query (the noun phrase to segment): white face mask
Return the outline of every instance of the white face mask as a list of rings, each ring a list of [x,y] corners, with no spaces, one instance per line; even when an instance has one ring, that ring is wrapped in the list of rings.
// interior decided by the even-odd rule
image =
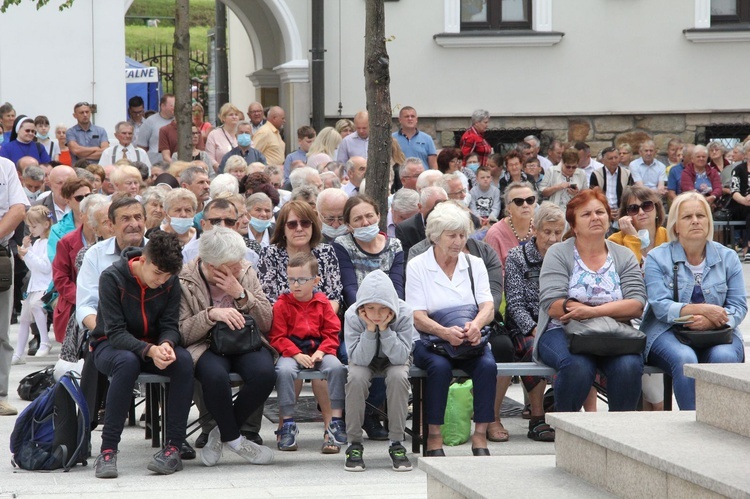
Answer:
[[[642,229],[638,231],[637,235],[641,242],[641,249],[646,248],[650,245],[650,235],[648,230],[646,229]]]
[[[24,191],[30,203],[33,203],[39,196],[42,192],[41,188],[35,192],[33,192],[24,187]]]
[[[379,226],[375,224],[362,227],[360,227],[353,229],[353,234],[356,239],[366,242],[369,242],[375,239],[379,233]]]
[[[322,232],[327,238],[334,239],[347,233],[349,228],[343,224],[336,228],[333,227],[323,222],[322,227]]]
[[[186,218],[170,217],[170,226],[174,229],[176,233],[182,235],[186,233],[193,226],[194,222],[194,218]]]

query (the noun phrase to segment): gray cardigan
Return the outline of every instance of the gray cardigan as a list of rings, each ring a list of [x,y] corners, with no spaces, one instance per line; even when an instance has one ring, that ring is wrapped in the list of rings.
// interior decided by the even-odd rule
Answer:
[[[555,244],[547,251],[541,268],[540,281],[539,320],[535,339],[533,356],[535,361],[539,362],[537,351],[537,347],[539,340],[546,330],[550,320],[548,313],[550,307],[556,300],[568,298],[569,282],[574,266],[574,250],[575,238],[571,238],[563,242]],[[632,251],[625,247],[606,240],[605,243],[609,252],[613,257],[615,269],[620,277],[623,299],[636,299],[645,306],[647,298],[644,281],[640,268]]]

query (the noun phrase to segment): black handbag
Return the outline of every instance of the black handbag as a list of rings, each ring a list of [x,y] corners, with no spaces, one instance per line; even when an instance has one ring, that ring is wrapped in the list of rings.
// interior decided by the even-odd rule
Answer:
[[[13,285],[13,263],[12,261],[13,257],[9,249],[5,246],[0,245],[0,292],[8,291]]]
[[[568,340],[568,346],[571,353],[576,354],[586,354],[600,356],[614,356],[636,354],[642,354],[646,344],[646,334],[628,324],[614,320],[610,317],[597,317],[580,321],[571,320],[563,327]]]
[[[228,324],[222,321],[217,322],[211,329],[208,334],[209,348],[212,352],[218,355],[238,355],[259,350],[263,345],[260,332],[253,317],[244,313],[245,325],[242,329],[231,329]],[[206,285],[211,306],[213,306],[213,301],[211,297],[209,284],[203,273],[199,262],[198,269],[201,277]]]
[[[35,400],[40,395],[49,387],[55,386],[55,381],[53,376],[54,368],[54,364],[44,369],[29,374],[20,380],[17,392],[20,398],[24,400],[31,401]]]
[[[722,344],[731,344],[733,340],[733,329],[728,325],[723,327],[709,330],[693,330],[678,324],[672,327],[672,331],[675,337],[682,343],[694,349],[703,349]],[[673,300],[678,303],[677,280],[677,272],[679,264],[674,262],[673,271]]]

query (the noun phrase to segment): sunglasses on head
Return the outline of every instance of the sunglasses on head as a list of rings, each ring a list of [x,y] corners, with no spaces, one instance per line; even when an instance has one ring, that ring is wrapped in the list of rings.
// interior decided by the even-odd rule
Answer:
[[[536,196],[529,196],[531,197],[523,198],[515,198],[510,201],[519,207],[523,206],[524,202],[529,205],[534,205],[536,202]]]
[[[626,211],[628,215],[633,216],[637,215],[641,208],[645,212],[651,212],[655,207],[654,201],[645,201],[641,204],[631,204],[627,206]]]
[[[88,193],[84,195],[79,195],[73,196],[73,198],[76,202],[80,203],[84,199],[92,194],[93,193]]]
[[[237,219],[235,218],[212,218],[208,219],[208,221],[213,227],[222,223],[227,227],[232,227],[237,223]]]
[[[296,230],[300,225],[303,229],[307,229],[310,228],[312,224],[312,220],[296,220],[292,221],[287,221],[286,223],[286,227],[291,230]]]

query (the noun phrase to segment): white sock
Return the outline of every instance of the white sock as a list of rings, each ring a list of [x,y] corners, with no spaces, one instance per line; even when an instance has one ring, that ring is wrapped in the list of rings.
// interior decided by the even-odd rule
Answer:
[[[239,450],[241,446],[242,438],[241,436],[236,439],[231,441],[225,442],[228,446],[234,450]]]

